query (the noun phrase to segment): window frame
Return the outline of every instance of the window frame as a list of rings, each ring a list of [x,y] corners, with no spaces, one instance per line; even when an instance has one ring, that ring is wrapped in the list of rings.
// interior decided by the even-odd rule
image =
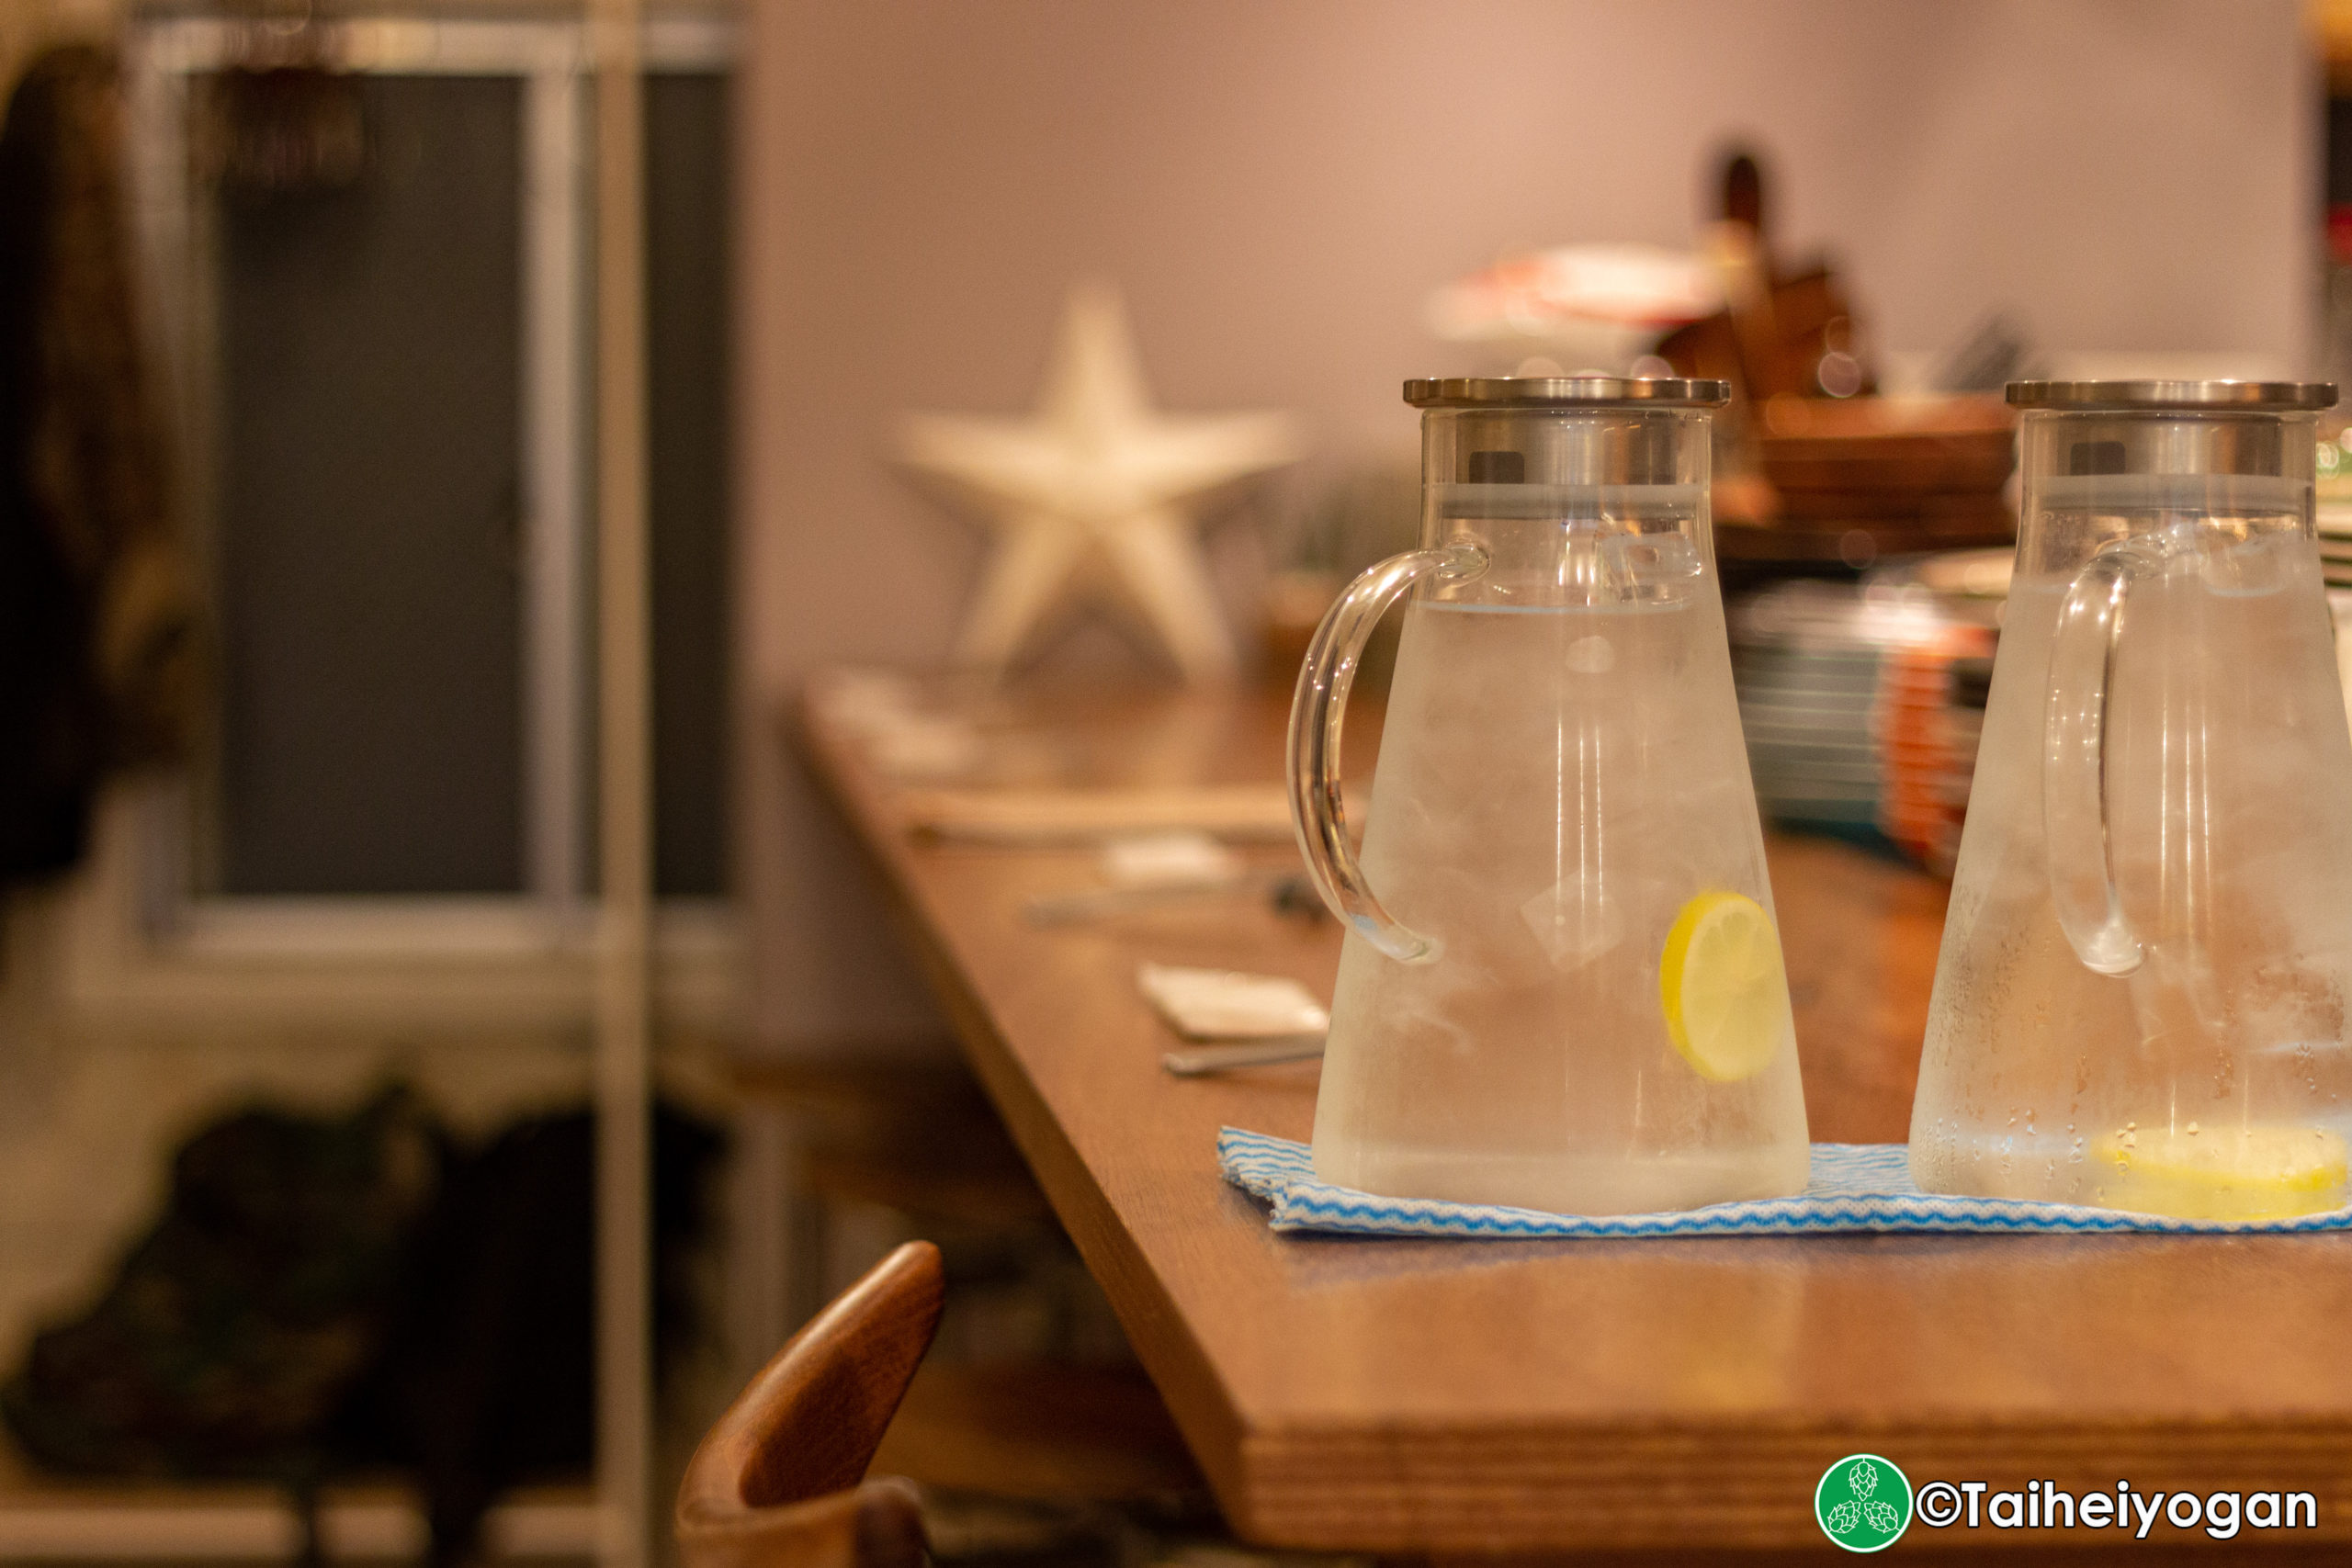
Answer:
[[[380,1014],[391,1021],[581,1021],[592,1008],[599,927],[593,879],[593,502],[589,421],[594,355],[589,301],[593,146],[585,112],[594,80],[588,31],[579,20],[375,17],[322,23],[331,59],[357,73],[512,77],[520,85],[520,466],[524,487],[522,609],[523,888],[517,894],[288,897],[198,893],[198,805],[208,782],[194,769],[116,786],[101,807],[96,852],[69,938],[64,986],[86,1010],[134,1019]],[[190,502],[189,536],[201,556],[217,536],[213,389],[218,386],[217,248],[188,167],[190,83],[236,59],[243,24],[224,17],[179,15],[132,21],[123,55],[132,219],[161,387]],[[740,987],[740,927],[725,899],[666,898],[656,917],[657,997],[666,1012],[718,1029],[734,1017]],[[728,73],[735,62],[736,24],[725,15],[671,12],[644,19],[643,61],[647,73]]]

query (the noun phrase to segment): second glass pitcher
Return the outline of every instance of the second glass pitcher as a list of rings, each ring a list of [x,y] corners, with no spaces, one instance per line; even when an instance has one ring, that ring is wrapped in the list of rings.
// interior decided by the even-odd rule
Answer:
[[[1312,876],[1346,927],[1313,1134],[1315,1168],[1322,1179],[1374,1192],[1597,1213],[1647,1212],[1802,1191],[1810,1154],[1788,993],[1731,675],[1706,511],[1710,410],[1725,397],[1722,383],[1581,378],[1410,381],[1406,399],[1423,410],[1423,548],[1374,566],[1332,607],[1311,646],[1294,706],[1290,746],[1295,813]],[[1339,728],[1357,655],[1380,614],[1409,592],[1360,862],[1351,848],[1339,789]]]
[[[2340,1206],[2352,1116],[2352,753],[2313,525],[2314,412],[2335,402],[2332,386],[2231,382],[2017,383],[2024,490],[2018,552],[1929,1015],[1911,1134],[1912,1171],[1928,1190],[2075,1202],[2199,1218],[2266,1219]]]

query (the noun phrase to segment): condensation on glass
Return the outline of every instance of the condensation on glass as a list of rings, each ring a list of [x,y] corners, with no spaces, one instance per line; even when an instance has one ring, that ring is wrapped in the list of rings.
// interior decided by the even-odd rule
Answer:
[[[1741,739],[1708,523],[1709,409],[1723,400],[1721,383],[1594,378],[1408,382],[1407,400],[1424,410],[1422,548],[1374,566],[1335,604],[1309,650],[1292,718],[1292,779],[1301,842],[1320,891],[1347,927],[1317,1110],[1313,1158],[1322,1179],[1376,1192],[1599,1213],[1656,1211],[1802,1190],[1808,1168],[1805,1118],[1756,807]],[[1730,1036],[1765,1048],[1712,1077],[1675,1042],[1664,953],[1694,909],[1751,941],[1708,978],[1747,1004]],[[1356,658],[1373,624],[1401,597],[1405,621],[1359,859],[1339,793],[1339,728]]]
[[[2352,1097],[2352,755],[2313,527],[2314,415],[2335,400],[2332,386],[2207,383],[2020,383],[2022,503],[2018,554],[1928,1021],[1911,1134],[1912,1168],[1922,1188],[2222,1219],[2271,1218],[2340,1206]]]

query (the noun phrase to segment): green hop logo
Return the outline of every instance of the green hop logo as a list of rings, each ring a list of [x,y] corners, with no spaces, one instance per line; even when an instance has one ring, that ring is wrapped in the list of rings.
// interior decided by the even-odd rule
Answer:
[[[1815,1488],[1815,1517],[1831,1542],[1847,1551],[1874,1553],[1891,1545],[1905,1532],[1912,1515],[1912,1488],[1900,1469],[1881,1456],[1856,1453],[1838,1460],[1826,1471]]]

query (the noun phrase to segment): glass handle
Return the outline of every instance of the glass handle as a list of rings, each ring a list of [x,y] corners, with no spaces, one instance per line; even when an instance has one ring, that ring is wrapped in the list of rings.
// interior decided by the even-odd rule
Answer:
[[[2052,648],[2045,728],[2043,793],[2045,846],[2053,902],[2060,924],[2081,962],[2098,973],[2122,977],[2135,972],[2143,958],[2143,943],[2124,916],[2115,880],[2109,807],[2106,722],[2112,672],[2132,580],[2162,565],[2166,553],[2159,543],[2144,536],[2111,544],[2098,551],[2075,577],[2059,611]]]
[[[1486,570],[1486,552],[1467,546],[1405,553],[1380,562],[1359,576],[1327,613],[1310,643],[1295,693],[1288,731],[1287,759],[1294,825],[1312,883],[1334,915],[1386,955],[1405,963],[1428,963],[1438,957],[1438,943],[1391,918],[1367,885],[1350,841],[1341,788],[1341,732],[1347,699],[1365,642],[1381,616],[1412,584],[1427,576],[1464,579]]]

